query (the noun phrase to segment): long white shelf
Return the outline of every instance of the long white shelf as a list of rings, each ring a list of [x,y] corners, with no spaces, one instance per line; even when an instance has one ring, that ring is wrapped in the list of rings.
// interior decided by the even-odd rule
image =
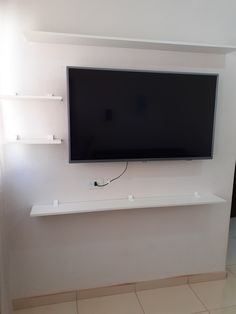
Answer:
[[[52,137],[38,138],[21,138],[17,136],[13,139],[9,139],[4,142],[7,144],[42,144],[62,144],[62,139],[59,139],[53,136]]]
[[[227,54],[236,51],[236,46],[226,45],[203,44],[199,43],[180,42],[162,41],[142,39],[132,38],[115,37],[99,36],[95,36],[80,34],[60,33],[56,32],[34,31],[28,31],[24,33],[26,39],[31,42],[35,42],[57,44],[76,45],[99,46],[113,47],[128,48],[145,49],[160,50],[170,51],[189,52],[204,53],[223,54]]]
[[[61,96],[48,95],[44,96],[30,95],[21,95],[17,94],[13,95],[1,94],[0,97],[1,100],[34,100],[51,101],[63,101],[63,97]]]
[[[203,194],[193,193],[195,194],[183,195],[177,195],[163,196],[149,197],[137,198],[130,196],[126,198],[118,199],[97,200],[87,201],[82,201],[71,203],[61,203],[56,200],[50,205],[33,205],[31,211],[30,216],[33,217],[44,216],[59,215],[80,213],[97,212],[118,210],[144,208],[162,207],[185,206],[195,205],[214,204],[223,203],[227,201],[213,194]]]

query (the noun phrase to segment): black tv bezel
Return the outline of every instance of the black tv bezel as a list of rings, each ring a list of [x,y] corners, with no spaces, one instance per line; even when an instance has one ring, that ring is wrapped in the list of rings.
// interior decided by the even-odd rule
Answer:
[[[149,70],[130,69],[112,68],[89,67],[79,66],[67,66],[66,69],[67,91],[67,101],[68,123],[68,136],[69,158],[69,163],[87,163],[122,162],[156,161],[187,160],[209,160],[213,159],[214,151],[215,129],[216,116],[218,97],[219,73],[205,72],[206,73],[198,72],[165,71]],[[216,94],[214,108],[213,126],[211,148],[211,153],[209,156],[195,157],[179,157],[157,158],[137,158],[131,159],[127,158],[121,159],[89,159],[77,160],[71,159],[71,143],[70,120],[71,122],[70,115],[70,109],[69,86],[69,73],[70,69],[79,69],[92,70],[115,71],[128,72],[151,73],[161,73],[191,75],[201,75],[212,76],[216,77]]]

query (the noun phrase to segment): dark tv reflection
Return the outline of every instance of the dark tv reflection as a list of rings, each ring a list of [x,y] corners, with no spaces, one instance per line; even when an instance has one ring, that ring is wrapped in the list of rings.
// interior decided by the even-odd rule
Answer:
[[[200,74],[153,72],[90,69],[86,68],[68,68],[69,92],[69,122],[70,144],[70,161],[74,162],[140,159],[146,160],[151,159],[185,159],[212,158],[212,149],[217,78],[216,74]]]

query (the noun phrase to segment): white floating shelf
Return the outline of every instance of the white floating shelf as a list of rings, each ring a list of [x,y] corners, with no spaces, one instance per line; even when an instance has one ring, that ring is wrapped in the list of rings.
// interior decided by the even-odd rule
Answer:
[[[34,205],[31,210],[30,216],[35,217],[40,216],[44,216],[59,215],[80,213],[97,212],[118,210],[144,208],[163,207],[186,206],[194,205],[215,204],[227,202],[225,200],[213,194],[203,194],[193,193],[195,194],[185,195],[161,196],[151,197],[137,198],[129,196],[129,197],[121,199],[98,200],[88,201],[81,201],[73,203],[59,203],[58,201],[54,201],[52,205]]]
[[[44,96],[28,95],[22,95],[17,94],[13,95],[0,95],[0,100],[34,100],[51,101],[63,101],[63,97],[61,96],[48,95]]]
[[[27,40],[31,42],[35,42],[57,44],[75,45],[96,46],[116,47],[125,48],[145,49],[158,50],[172,51],[187,52],[206,53],[221,54],[227,54],[236,51],[236,46],[205,44],[198,43],[180,42],[162,41],[142,39],[132,38],[113,37],[99,36],[95,36],[79,34],[61,33],[54,32],[34,31],[28,31],[24,33]]]
[[[12,139],[6,140],[6,144],[14,143],[15,144],[62,144],[62,139],[54,138],[14,138],[16,139]]]

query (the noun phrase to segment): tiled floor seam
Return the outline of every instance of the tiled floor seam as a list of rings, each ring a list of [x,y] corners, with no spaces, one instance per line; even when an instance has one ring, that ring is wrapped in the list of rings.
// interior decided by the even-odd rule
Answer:
[[[79,314],[78,304],[78,300],[79,292],[80,291],[76,290],[76,313]]]
[[[235,308],[236,310],[236,305],[230,305],[232,306],[227,306],[223,307],[210,309],[210,311],[215,311],[229,309],[233,308],[231,309]]]
[[[196,292],[195,292],[190,283],[188,283],[188,285],[192,292],[199,301],[203,306],[205,308],[205,312],[206,310],[209,314],[209,310],[201,299]]]
[[[136,289],[136,286],[135,288],[135,292],[134,292],[137,298],[139,304],[142,310],[143,314],[145,314],[145,312],[142,304],[138,296]]]
[[[236,277],[236,276],[231,270],[227,268],[227,273],[228,273],[234,277]],[[227,275],[227,277],[228,277],[228,276]]]
[[[197,312],[187,313],[190,314],[203,314],[207,313],[210,314],[209,310],[204,310],[200,312],[199,311]]]

